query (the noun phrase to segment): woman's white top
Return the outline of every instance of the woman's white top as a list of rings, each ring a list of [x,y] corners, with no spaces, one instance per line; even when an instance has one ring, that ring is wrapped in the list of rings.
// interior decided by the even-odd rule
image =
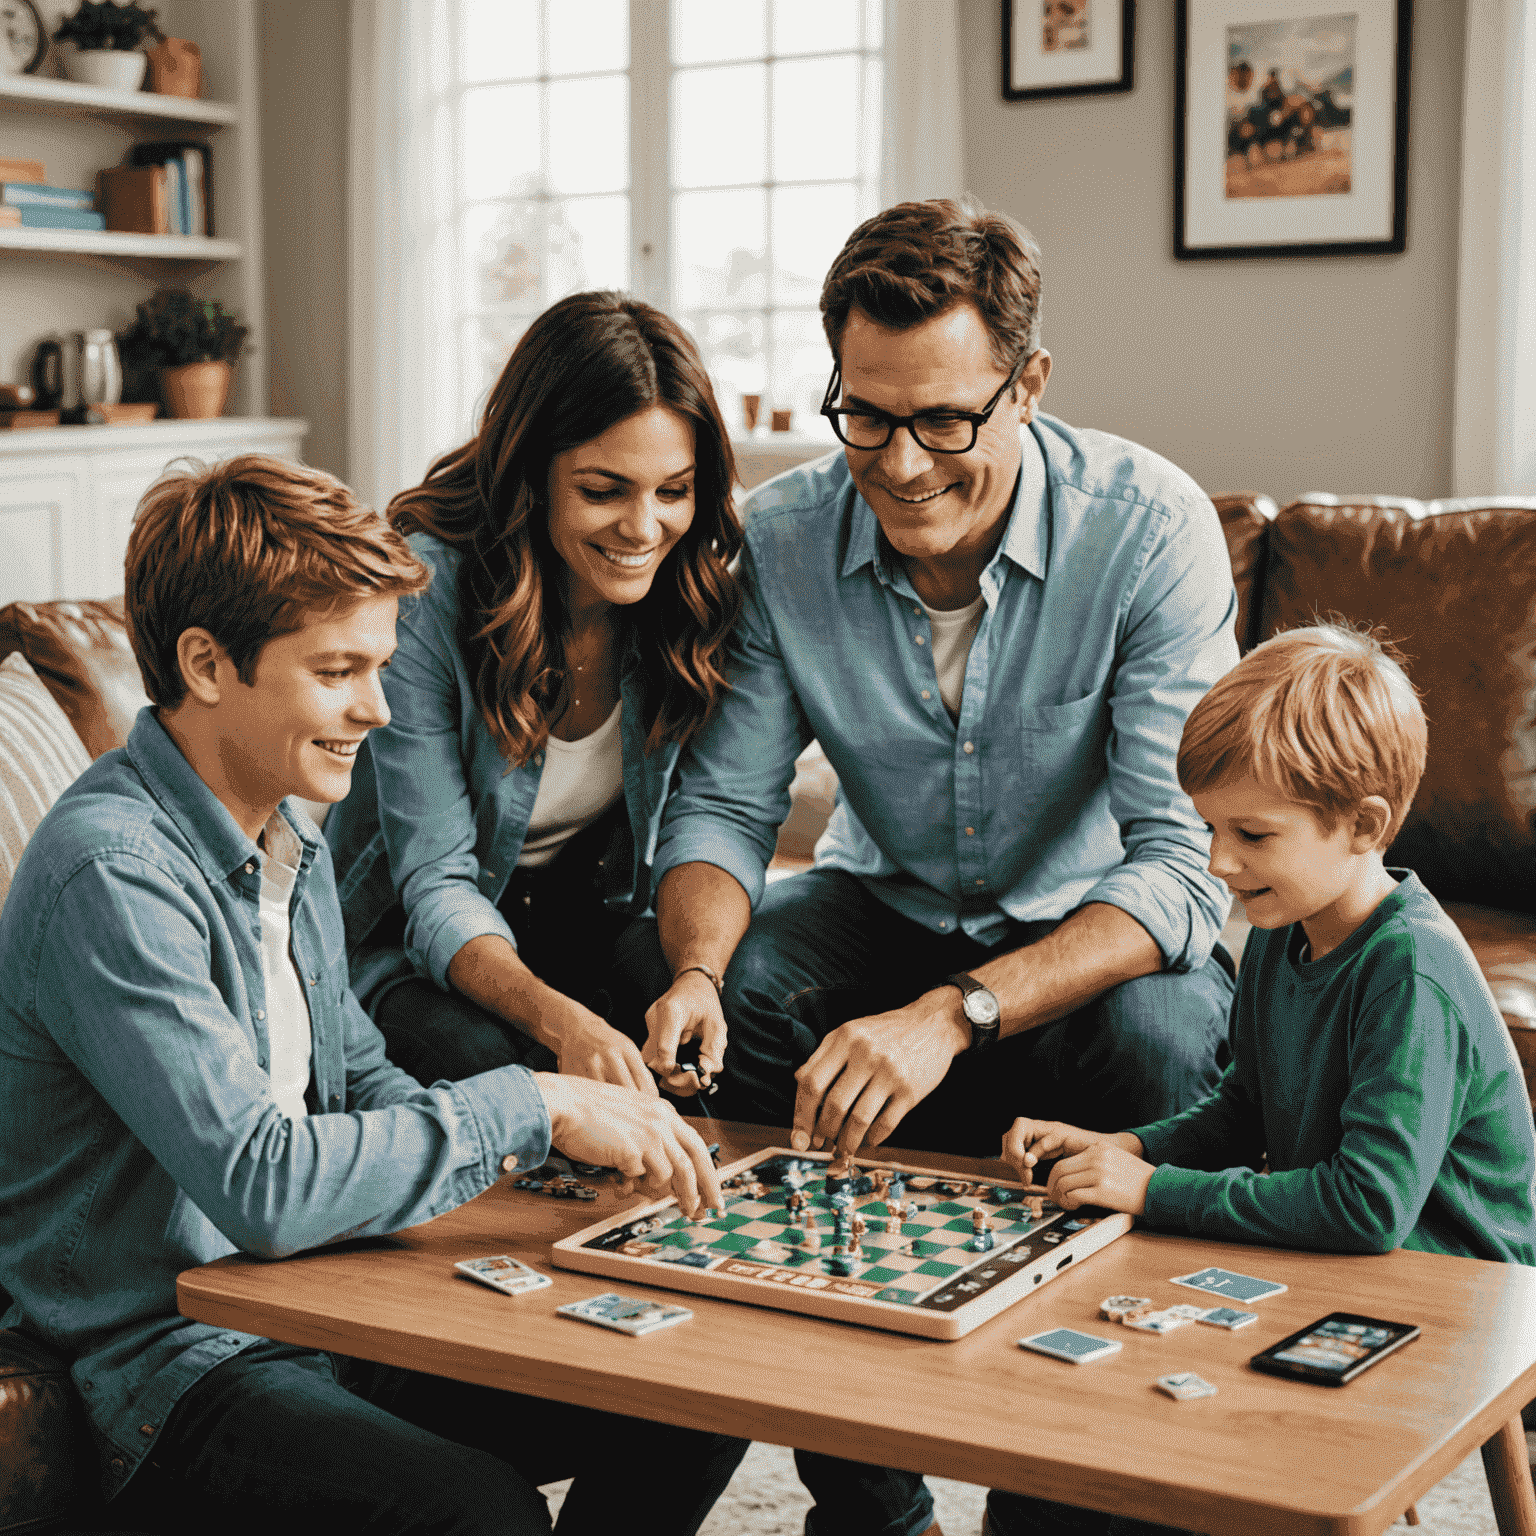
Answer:
[[[958,719],[969,653],[978,629],[984,605],[984,597],[979,595],[964,608],[953,610],[935,610],[923,605],[932,627],[931,651],[942,700],[951,716]]]
[[[571,838],[606,813],[623,794],[621,701],[598,729],[577,741],[561,741],[551,735],[545,744],[545,761],[522,850],[517,861],[520,868],[537,868],[551,863]]]
[[[296,1120],[308,1114],[305,1098],[311,1075],[312,1035],[307,998],[291,956],[289,907],[303,847],[279,810],[266,822],[258,850],[261,878],[259,902],[262,963],[269,1056],[269,1071],[274,1099],[284,1115]]]

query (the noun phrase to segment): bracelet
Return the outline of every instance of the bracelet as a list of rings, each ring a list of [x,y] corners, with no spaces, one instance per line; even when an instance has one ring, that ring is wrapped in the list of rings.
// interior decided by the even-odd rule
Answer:
[[[695,963],[684,967],[676,972],[673,979],[674,983],[683,975],[689,972],[694,971],[704,974],[714,987],[718,996],[723,996],[723,980],[714,969],[704,963]]]

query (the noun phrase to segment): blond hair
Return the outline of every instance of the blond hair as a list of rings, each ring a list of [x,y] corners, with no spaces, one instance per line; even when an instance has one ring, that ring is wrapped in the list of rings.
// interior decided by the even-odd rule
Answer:
[[[1337,621],[1281,632],[1253,649],[1199,701],[1186,722],[1177,761],[1178,778],[1186,793],[1198,793],[1247,774],[1316,812],[1330,830],[1369,796],[1382,796],[1393,811],[1383,848],[1399,833],[1425,768],[1428,728],[1420,701],[1391,642]]]

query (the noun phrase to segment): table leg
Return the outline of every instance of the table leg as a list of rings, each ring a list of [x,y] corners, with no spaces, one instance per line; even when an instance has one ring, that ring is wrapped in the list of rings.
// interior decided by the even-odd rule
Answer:
[[[1480,1448],[1500,1536],[1536,1536],[1536,1500],[1522,1422],[1518,1416],[1504,1425]]]

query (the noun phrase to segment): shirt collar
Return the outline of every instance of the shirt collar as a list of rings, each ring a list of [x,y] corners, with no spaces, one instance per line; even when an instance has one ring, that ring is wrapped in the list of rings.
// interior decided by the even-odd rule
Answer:
[[[154,705],[145,705],[139,712],[125,748],[127,755],[166,815],[181,830],[205,876],[211,881],[224,881],[246,864],[256,861],[259,849],[185,757],[158,718]],[[303,850],[300,871],[306,871],[319,845],[303,828],[302,820],[281,812]]]
[[[1049,536],[1049,482],[1044,451],[1032,425],[1021,424],[1021,470],[1010,505],[1004,535],[986,570],[992,573],[1000,556],[1005,556],[1026,572],[1043,581],[1047,572]],[[848,540],[840,574],[845,577],[871,563],[880,582],[890,585],[894,575],[891,552],[874,513],[850,479],[851,515]]]

